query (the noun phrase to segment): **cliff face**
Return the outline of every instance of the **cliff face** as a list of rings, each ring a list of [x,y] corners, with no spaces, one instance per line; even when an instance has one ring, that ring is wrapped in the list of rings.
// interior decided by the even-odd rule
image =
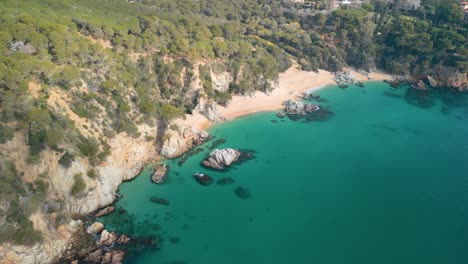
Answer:
[[[219,119],[213,102],[207,102],[203,97],[203,93],[199,76],[194,76],[190,85],[192,93],[196,98],[198,105],[194,110],[194,114],[185,119],[174,120],[175,128],[160,132],[165,134],[160,148],[154,139],[158,132],[158,125],[141,124],[137,126],[140,137],[129,136],[124,132],[109,138],[102,136],[103,127],[96,123],[78,116],[69,108],[69,102],[73,99],[58,89],[49,91],[48,103],[62,112],[77,124],[77,128],[85,136],[97,139],[104,139],[110,148],[110,155],[97,165],[91,165],[86,157],[75,156],[73,161],[66,167],[60,164],[59,160],[67,150],[66,145],[59,151],[47,148],[41,152],[39,161],[32,163],[28,161],[29,147],[24,133],[16,132],[11,140],[1,145],[0,154],[12,161],[21,173],[23,182],[32,182],[42,175],[46,175],[46,180],[50,186],[46,201],[61,201],[61,212],[48,212],[43,206],[36,212],[30,215],[29,219],[33,222],[34,228],[43,234],[44,241],[31,246],[19,246],[4,242],[0,247],[0,263],[50,263],[62,255],[64,251],[69,250],[71,238],[75,232],[83,232],[83,226],[81,221],[69,220],[55,227],[58,218],[63,214],[69,219],[69,215],[85,215],[107,205],[111,204],[116,198],[116,192],[120,184],[137,176],[148,161],[164,157],[175,157],[182,154],[194,145],[201,143],[210,135],[201,129],[209,122],[201,113],[205,114],[214,121]],[[215,73],[211,71],[212,85],[218,90],[226,90],[231,79],[227,72]],[[86,188],[78,195],[72,195],[74,175],[82,175]],[[30,88],[33,95],[37,94],[42,88],[38,85],[30,82]],[[87,177],[90,170],[96,171],[96,177]],[[96,126],[95,130],[82,129],[87,126]]]

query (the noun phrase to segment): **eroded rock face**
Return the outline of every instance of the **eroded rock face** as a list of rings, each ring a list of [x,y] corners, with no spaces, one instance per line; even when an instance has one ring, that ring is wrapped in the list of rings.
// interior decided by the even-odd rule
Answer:
[[[107,230],[103,230],[101,234],[101,239],[100,237],[99,244],[102,245],[109,246],[113,244],[116,240],[117,239],[116,234],[112,232],[108,232]]]
[[[94,223],[86,229],[86,232],[89,234],[94,235],[98,234],[104,229],[104,225],[103,224],[99,222],[96,222]]]
[[[156,165],[153,173],[151,179],[154,183],[161,184],[165,181],[166,177],[167,174],[169,170],[169,166],[165,164],[160,164]]]
[[[181,152],[181,149],[183,145],[182,140],[175,135],[170,135],[164,142],[160,152],[163,157],[169,158],[173,158],[179,156]]]
[[[211,152],[207,158],[202,161],[202,165],[206,167],[218,170],[222,170],[229,166],[235,162],[241,159],[252,157],[250,153],[243,152],[230,148],[224,149],[216,149]]]

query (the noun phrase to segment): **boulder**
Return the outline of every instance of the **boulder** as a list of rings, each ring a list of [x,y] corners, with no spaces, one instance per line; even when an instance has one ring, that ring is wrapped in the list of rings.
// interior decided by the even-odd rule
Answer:
[[[412,86],[414,89],[421,90],[426,90],[426,88],[424,82],[422,80],[418,80],[418,81],[412,84]]]
[[[179,138],[175,135],[170,135],[163,143],[160,153],[163,157],[169,158],[173,158],[179,156],[181,153],[182,146],[183,144]]]
[[[427,81],[430,86],[434,88],[438,87],[439,86],[439,82],[437,80],[430,76],[427,76]]]
[[[127,237],[127,236],[123,234],[121,235],[120,235],[116,241],[116,243],[123,244],[128,244],[130,242],[131,238]]]
[[[102,254],[103,252],[101,248],[98,248],[98,249],[92,252],[86,256],[85,261],[91,263],[100,263],[102,258]]]
[[[114,250],[112,253],[112,259],[111,263],[114,264],[121,264],[125,258],[126,256],[126,252],[123,250]]]
[[[218,113],[216,104],[214,103],[209,103],[204,106],[204,107],[201,111],[201,112],[208,120],[212,122],[216,122],[220,121],[220,117]]]
[[[339,72],[335,72],[334,80],[340,87],[344,87],[351,84],[355,83],[356,81],[354,77],[351,72],[352,71],[337,71]]]
[[[224,149],[216,149],[210,152],[209,156],[202,161],[202,166],[218,170],[222,170],[229,166],[240,159],[252,157],[250,153],[243,152],[230,148]]]
[[[165,181],[169,168],[169,166],[165,164],[159,164],[155,166],[154,171],[152,175],[151,179],[154,183],[161,184]]]
[[[285,112],[281,111],[282,112],[279,112],[275,115],[280,118],[284,118],[286,116]]]
[[[115,207],[113,206],[107,206],[96,213],[95,216],[95,217],[99,218],[98,217],[104,216],[109,214],[115,210]]]
[[[290,115],[307,115],[307,113],[310,113],[319,110],[320,108],[319,106],[312,103],[308,103],[300,101],[293,100],[289,100],[285,102],[284,101],[285,108],[285,112]]]
[[[116,241],[116,234],[113,232],[108,232],[107,230],[103,230],[101,234],[101,236],[99,242],[100,245],[110,246],[111,245]]]
[[[19,52],[31,55],[37,53],[37,49],[32,45],[28,43],[25,44],[24,42],[20,41],[19,41],[10,45],[10,50],[13,51],[19,51]]]
[[[195,180],[201,185],[206,186],[211,185],[213,181],[213,178],[206,174],[202,173],[195,173],[194,176]]]
[[[162,198],[154,196],[153,196],[150,198],[151,202],[156,203],[162,205],[169,205],[169,200]]]
[[[93,224],[89,226],[86,230],[87,233],[91,235],[96,235],[100,233],[104,228],[104,224],[103,224],[99,222],[94,222]]]

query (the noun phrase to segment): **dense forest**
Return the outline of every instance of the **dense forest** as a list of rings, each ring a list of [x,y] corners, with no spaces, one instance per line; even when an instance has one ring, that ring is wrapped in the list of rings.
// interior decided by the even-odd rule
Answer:
[[[137,126],[142,123],[167,122],[192,111],[200,96],[226,105],[232,94],[248,94],[256,90],[267,92],[273,89],[279,73],[289,68],[294,58],[304,70],[313,71],[323,69],[334,71],[350,66],[371,71],[380,69],[396,75],[424,76],[430,74],[435,67],[443,67],[449,71],[466,73],[468,68],[466,41],[468,28],[457,0],[423,0],[417,9],[401,9],[397,1],[374,0],[359,6],[331,10],[330,1],[321,0],[312,8],[285,0],[144,0],[136,1],[114,0],[2,0],[0,13],[0,147],[19,133],[23,135],[29,148],[28,163],[40,162],[43,149],[52,149],[61,155],[60,166],[68,166],[75,156],[86,157],[93,164],[100,164],[111,151],[105,140],[123,131],[135,137],[142,136]],[[46,202],[49,185],[45,175],[32,182],[23,182],[20,169],[7,159],[0,156],[0,243],[6,240],[21,244],[33,243],[41,239],[41,235],[33,231],[28,216]],[[70,98],[69,106],[75,114],[97,125],[78,129],[66,113],[51,106],[49,99],[58,92]],[[218,91],[212,84],[210,72],[227,72],[234,76],[227,91]],[[79,195],[83,187],[82,177],[97,177],[91,170],[87,175],[76,175],[71,195]],[[202,81],[202,90],[193,95],[189,84],[197,74]],[[34,85],[41,85],[40,91],[34,91]]]

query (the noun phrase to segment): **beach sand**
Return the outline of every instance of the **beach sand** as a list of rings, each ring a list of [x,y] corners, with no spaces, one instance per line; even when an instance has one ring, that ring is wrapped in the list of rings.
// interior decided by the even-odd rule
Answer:
[[[333,77],[333,73],[327,71],[321,70],[317,72],[311,72],[299,70],[294,66],[283,73],[279,74],[279,86],[268,95],[259,91],[255,92],[252,96],[233,96],[227,107],[218,106],[219,115],[228,120],[238,117],[260,112],[277,110],[282,108],[282,102],[293,99],[305,92],[312,92],[323,88],[329,85],[334,85]],[[212,123],[199,113],[186,116],[185,120],[180,119],[175,122],[185,126],[191,126],[200,130],[204,130],[210,126]],[[386,79],[391,79],[391,75],[380,72],[371,73],[370,80],[366,77],[352,69],[350,69],[354,77],[358,80],[363,82],[368,81],[382,81]]]

